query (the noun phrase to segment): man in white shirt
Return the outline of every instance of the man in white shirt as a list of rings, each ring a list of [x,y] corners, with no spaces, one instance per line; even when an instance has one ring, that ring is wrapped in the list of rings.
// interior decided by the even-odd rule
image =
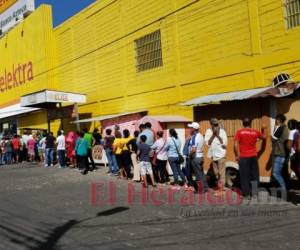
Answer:
[[[191,165],[194,172],[196,176],[196,182],[194,186],[195,190],[195,193],[198,193],[200,191],[204,192],[208,191],[208,185],[206,179],[206,177],[203,170],[203,165],[204,161],[203,156],[203,148],[205,143],[202,135],[199,130],[200,128],[199,123],[195,122],[192,123],[187,126],[191,128],[191,132],[192,136],[190,140],[189,151],[189,156],[191,161]],[[199,187],[202,187],[203,190],[199,190]]]
[[[205,142],[209,148],[208,151],[208,156],[212,161],[214,173],[216,178],[218,182],[218,186],[224,188],[225,186],[226,181],[225,176],[226,171],[225,167],[226,159],[226,147],[228,142],[227,137],[227,135],[224,129],[220,128],[219,123],[219,121],[215,118],[210,119],[211,128],[207,129],[205,135]]]
[[[63,168],[66,167],[65,154],[65,136],[64,137],[62,130],[58,131],[57,144],[57,152],[58,156],[59,168]]]

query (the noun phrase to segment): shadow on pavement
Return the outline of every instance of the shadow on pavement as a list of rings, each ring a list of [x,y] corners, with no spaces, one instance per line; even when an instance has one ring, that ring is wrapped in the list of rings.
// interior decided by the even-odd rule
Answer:
[[[128,207],[118,207],[110,209],[97,213],[95,217],[90,217],[80,220],[70,220],[62,225],[48,231],[49,232],[44,232],[40,231],[38,234],[34,229],[30,230],[29,228],[25,231],[22,232],[18,230],[7,227],[9,226],[0,225],[0,229],[2,232],[2,236],[8,239],[11,244],[19,245],[28,249],[35,250],[41,250],[39,249],[48,250],[58,250],[60,246],[57,246],[58,241],[70,230],[81,223],[91,220],[95,219],[98,217],[110,216],[115,214],[120,213],[129,209]],[[33,235],[30,234],[33,233]]]

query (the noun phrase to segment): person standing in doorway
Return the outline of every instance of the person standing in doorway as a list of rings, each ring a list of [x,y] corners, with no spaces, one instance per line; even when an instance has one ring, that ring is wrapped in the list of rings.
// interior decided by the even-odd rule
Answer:
[[[243,128],[237,131],[235,135],[234,150],[237,162],[239,163],[239,168],[241,188],[242,194],[245,200],[248,201],[252,198],[256,198],[257,194],[257,188],[259,181],[259,173],[257,151],[256,145],[258,139],[262,140],[266,140],[265,128],[263,127],[261,132],[250,127],[252,122],[248,117],[243,120]]]
[[[46,155],[46,162],[45,166],[48,167],[53,167],[54,161],[54,155],[55,141],[55,137],[54,137],[52,132],[49,132],[47,136],[46,137],[46,149],[45,147]]]
[[[92,145],[94,144],[93,139],[94,141],[92,134],[88,132],[88,129],[86,128],[83,129],[84,134],[84,138],[88,143],[89,147],[88,149],[87,164],[89,167],[89,162],[91,163],[92,167],[91,169],[90,167],[90,171],[92,171],[96,169],[92,154]]]
[[[218,188],[223,190],[225,189],[225,180],[226,168],[225,170],[226,157],[227,135],[224,129],[220,128],[219,122],[216,118],[212,118],[210,121],[211,128],[207,128],[205,135],[205,141],[208,147],[209,147],[208,152],[208,156],[212,161],[213,168],[215,177],[216,177],[217,183]]]
[[[285,115],[280,114],[276,116],[275,124],[275,128],[272,137],[272,151],[274,159],[273,167],[273,171],[272,175],[274,178],[278,183],[284,192],[287,188],[285,181],[283,177],[283,171],[284,167],[287,167],[286,163],[287,155],[287,143],[289,136],[289,130],[285,123],[286,119]]]
[[[66,153],[65,138],[65,137],[62,131],[60,129],[57,134],[57,150],[58,158],[59,168],[65,168],[66,166],[66,162],[65,157]]]

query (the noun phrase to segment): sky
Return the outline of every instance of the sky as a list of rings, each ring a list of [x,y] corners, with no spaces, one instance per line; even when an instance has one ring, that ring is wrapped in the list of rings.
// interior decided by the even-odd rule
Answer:
[[[94,2],[96,1],[94,0],[35,0],[35,5],[37,9],[39,5],[43,3],[52,5],[53,19],[53,23],[54,27],[65,21],[67,19],[77,13],[84,8]]]

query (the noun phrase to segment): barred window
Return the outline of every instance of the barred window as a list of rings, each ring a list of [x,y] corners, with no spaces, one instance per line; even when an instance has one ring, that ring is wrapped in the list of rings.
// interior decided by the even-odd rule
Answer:
[[[286,0],[285,4],[286,14],[286,18],[287,28],[290,29],[294,28],[295,27],[300,26],[300,0]]]
[[[159,67],[163,65],[162,57],[161,40],[161,35],[160,30],[157,30],[157,31],[142,37],[136,40],[135,39],[136,53],[136,68],[138,72],[147,70]]]

